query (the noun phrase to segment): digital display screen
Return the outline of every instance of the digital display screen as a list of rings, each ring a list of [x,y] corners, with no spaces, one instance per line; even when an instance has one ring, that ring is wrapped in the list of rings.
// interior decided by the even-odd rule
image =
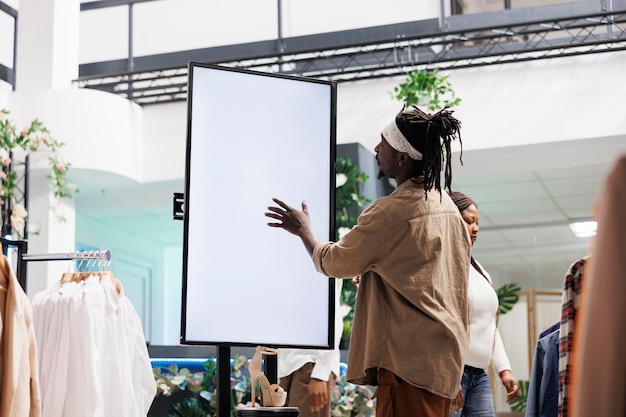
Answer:
[[[188,122],[184,212],[183,289],[181,343],[188,344],[329,348],[334,346],[334,281],[317,272],[300,239],[282,229],[269,227],[265,213],[274,196],[299,209],[303,200],[307,203],[313,227],[321,239],[334,240],[336,113],[336,85],[331,82],[201,64],[189,63]]]

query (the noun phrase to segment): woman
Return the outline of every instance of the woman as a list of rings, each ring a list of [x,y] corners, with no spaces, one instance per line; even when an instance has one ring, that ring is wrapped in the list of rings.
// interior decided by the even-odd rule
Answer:
[[[507,392],[507,403],[515,399],[520,395],[519,383],[512,374],[510,365],[499,333],[496,326],[496,316],[498,309],[498,298],[488,273],[471,257],[471,263],[469,276],[470,336],[470,342],[465,361],[463,376],[461,382],[462,397],[456,397],[451,406],[451,416],[482,417],[495,417],[496,413],[492,389],[486,370],[487,366],[491,363],[494,370],[499,376]],[[473,246],[477,238],[478,232],[479,215],[477,206],[471,198],[459,192],[451,192],[450,196],[458,208],[466,224]]]

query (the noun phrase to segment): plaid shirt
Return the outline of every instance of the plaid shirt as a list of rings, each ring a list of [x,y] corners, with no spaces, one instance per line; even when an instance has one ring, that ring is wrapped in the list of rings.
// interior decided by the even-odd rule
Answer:
[[[559,345],[559,380],[558,417],[567,417],[569,412],[569,387],[571,379],[572,365],[572,343],[574,336],[576,316],[580,301],[581,286],[585,257],[572,264],[569,268],[564,281],[564,287],[562,301],[562,308]]]

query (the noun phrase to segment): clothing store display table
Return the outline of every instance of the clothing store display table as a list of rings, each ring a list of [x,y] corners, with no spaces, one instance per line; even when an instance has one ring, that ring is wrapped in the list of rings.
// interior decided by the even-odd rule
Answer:
[[[241,407],[235,409],[234,412],[235,417],[299,417],[299,411],[298,407]]]

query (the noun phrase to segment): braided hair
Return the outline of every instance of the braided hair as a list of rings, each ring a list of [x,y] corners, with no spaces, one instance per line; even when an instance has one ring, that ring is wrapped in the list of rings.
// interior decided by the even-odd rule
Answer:
[[[413,104],[409,109],[404,109],[396,115],[395,122],[401,132],[410,144],[422,154],[422,168],[424,176],[424,185],[426,193],[434,187],[441,195],[441,185],[440,176],[445,157],[445,167],[444,187],[450,191],[452,178],[451,157],[451,141],[458,138],[461,148],[460,160],[462,165],[462,144],[460,132],[461,121],[452,116],[453,111],[447,106],[433,114],[424,112]]]

